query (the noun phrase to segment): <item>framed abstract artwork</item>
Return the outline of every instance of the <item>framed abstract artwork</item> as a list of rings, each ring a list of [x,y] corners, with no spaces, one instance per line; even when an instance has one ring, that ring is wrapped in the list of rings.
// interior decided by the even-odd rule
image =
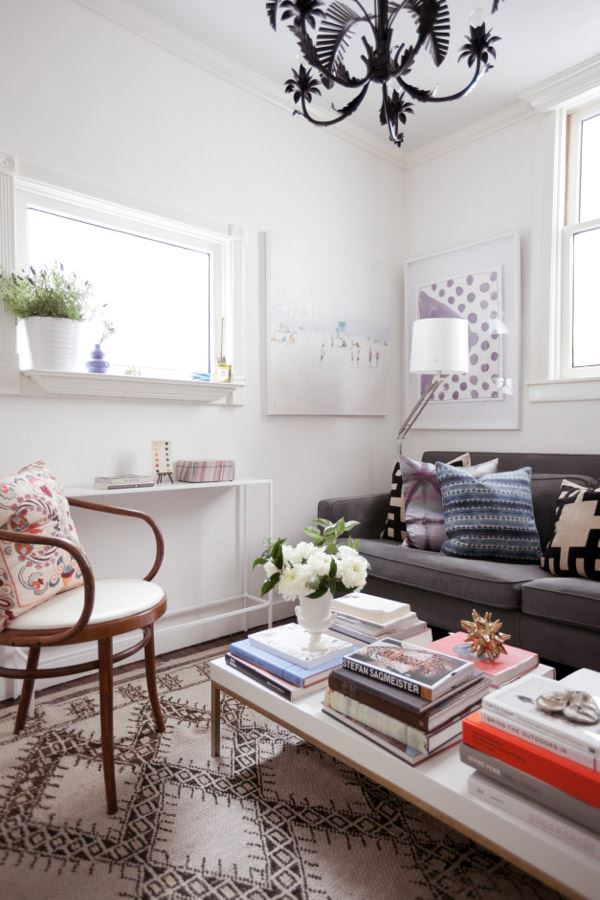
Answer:
[[[271,415],[383,416],[388,413],[388,385],[390,366],[391,272],[384,262],[362,258],[309,241],[274,232],[265,234],[266,282],[267,413]]]
[[[441,385],[413,428],[422,429],[518,429],[519,422],[521,382],[520,359],[520,327],[521,287],[519,234],[513,233],[410,261],[406,263],[406,360],[409,358],[412,323],[419,318],[458,317],[467,320],[469,331],[469,371],[463,375],[451,375]],[[407,371],[407,408],[411,408],[431,381],[430,375],[410,375]]]

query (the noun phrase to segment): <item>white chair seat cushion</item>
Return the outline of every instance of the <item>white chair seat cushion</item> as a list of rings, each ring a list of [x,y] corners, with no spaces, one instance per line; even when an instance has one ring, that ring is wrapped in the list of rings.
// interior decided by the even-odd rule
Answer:
[[[156,584],[139,579],[97,579],[95,583],[95,597],[93,610],[88,625],[100,624],[145,612],[158,604],[164,597],[164,590]],[[63,593],[21,615],[11,623],[7,630],[40,630],[68,628],[76,622],[82,611],[84,598],[84,587],[79,587]]]

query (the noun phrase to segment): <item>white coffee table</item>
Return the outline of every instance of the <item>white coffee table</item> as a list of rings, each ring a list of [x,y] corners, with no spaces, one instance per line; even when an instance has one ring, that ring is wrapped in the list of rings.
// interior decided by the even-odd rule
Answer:
[[[220,755],[220,692],[226,693],[294,733],[306,741],[405,799],[569,897],[599,898],[600,894],[600,864],[576,849],[477,799],[467,792],[467,779],[473,770],[460,761],[457,747],[451,748],[413,768],[323,712],[321,707],[323,692],[313,694],[295,703],[285,700],[227,665],[223,657],[210,662],[211,692],[211,751],[213,756]]]

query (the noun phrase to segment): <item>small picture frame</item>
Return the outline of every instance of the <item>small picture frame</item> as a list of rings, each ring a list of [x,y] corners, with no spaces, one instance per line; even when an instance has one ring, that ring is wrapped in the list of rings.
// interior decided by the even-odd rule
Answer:
[[[163,440],[152,441],[152,453],[153,469],[157,477],[157,484],[162,483],[163,477],[168,477],[169,481],[173,484],[173,474],[174,470],[172,461],[171,442]]]

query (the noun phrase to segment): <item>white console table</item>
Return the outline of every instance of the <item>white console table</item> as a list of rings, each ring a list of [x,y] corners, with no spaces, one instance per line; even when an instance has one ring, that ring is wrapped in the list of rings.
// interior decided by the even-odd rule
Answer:
[[[251,563],[247,555],[248,540],[247,527],[247,493],[249,488],[257,487],[266,489],[268,497],[268,522],[267,535],[274,536],[273,513],[273,483],[271,479],[263,478],[248,478],[228,481],[194,483],[180,482],[156,484],[152,487],[114,489],[108,490],[85,486],[68,486],[64,488],[66,496],[81,499],[89,499],[110,505],[112,498],[119,498],[120,502],[126,495],[135,505],[135,496],[151,493],[153,497],[176,492],[188,492],[209,491],[217,489],[237,490],[240,502],[239,507],[238,526],[240,530],[241,556],[241,591],[240,598],[243,605],[235,609],[200,617],[206,623],[249,613],[254,610],[267,608],[268,626],[272,628],[273,618],[273,602],[270,597],[262,598],[248,592],[248,575]],[[234,596],[216,599],[208,605],[208,609],[217,605],[222,605],[236,599]]]

